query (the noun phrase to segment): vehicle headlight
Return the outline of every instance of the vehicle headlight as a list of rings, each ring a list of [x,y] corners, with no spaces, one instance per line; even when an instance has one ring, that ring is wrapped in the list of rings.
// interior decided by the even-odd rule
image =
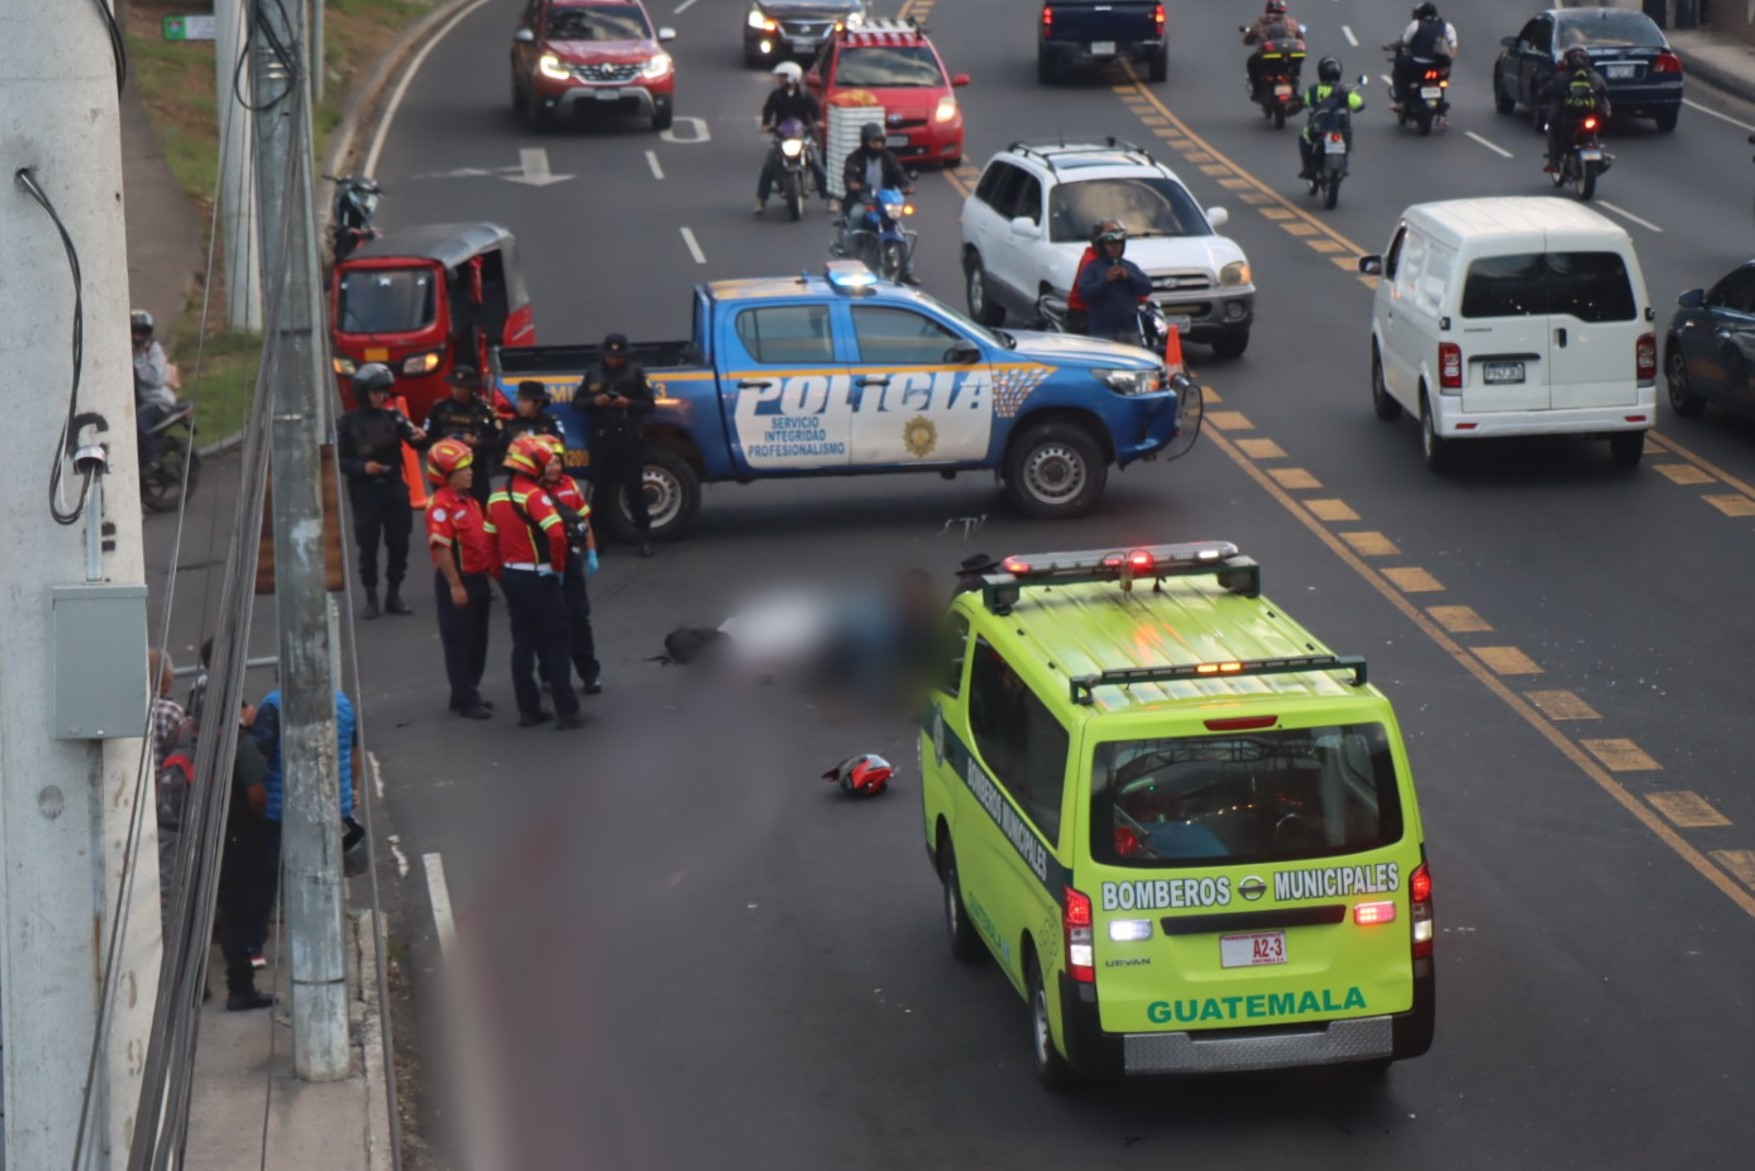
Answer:
[[[1222,287],[1233,287],[1251,284],[1251,272],[1250,267],[1246,261],[1238,260],[1225,265],[1221,270],[1219,276],[1219,282]]]
[[[554,54],[544,54],[539,59],[539,70],[544,76],[558,80],[568,79],[571,75],[570,69]]]
[[[644,63],[641,73],[644,78],[653,79],[661,77],[670,71],[672,64],[672,59],[668,53],[658,53]]]
[[[1136,395],[1152,393],[1160,389],[1161,372],[1152,370],[1104,370],[1096,372],[1111,389],[1125,395]]]
[[[332,367],[335,373],[342,376],[352,376],[356,371],[356,365],[353,360],[343,357],[334,357],[332,361]]]
[[[412,356],[404,360],[401,366],[401,372],[405,375],[421,375],[429,373],[439,366],[443,356],[442,351],[434,350]]]
[[[775,31],[778,27],[777,22],[768,17],[758,6],[752,6],[748,14],[746,22],[748,26],[753,29],[768,31]]]
[[[786,139],[781,142],[780,147],[782,154],[788,158],[797,157],[803,150],[804,144],[802,139]]]
[[[958,103],[953,95],[945,95],[939,99],[933,117],[934,122],[947,122],[955,118],[958,112]]]
[[[862,12],[855,12],[849,14],[845,19],[845,28],[860,28],[865,22],[865,14]]]

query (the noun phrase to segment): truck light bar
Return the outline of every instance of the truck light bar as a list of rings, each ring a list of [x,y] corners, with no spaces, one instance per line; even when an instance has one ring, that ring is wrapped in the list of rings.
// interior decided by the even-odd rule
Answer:
[[[1230,542],[1208,541],[1135,547],[1121,550],[1097,550],[1009,556],[1000,563],[1000,571],[982,577],[984,606],[992,613],[1008,614],[1026,587],[1114,581],[1129,591],[1135,581],[1151,580],[1157,583],[1168,577],[1214,575],[1228,591],[1253,598],[1260,595],[1260,566]]]
[[[878,279],[876,275],[862,260],[830,260],[825,266],[825,278],[833,290],[841,294],[864,295],[873,292]]]
[[[1345,670],[1353,673],[1352,686],[1363,687],[1368,680],[1366,660],[1358,656],[1338,656],[1330,654],[1253,660],[1230,661],[1117,669],[1070,679],[1071,697],[1075,704],[1089,705],[1094,702],[1094,689],[1101,686],[1119,686],[1193,679],[1295,674],[1336,670]]]

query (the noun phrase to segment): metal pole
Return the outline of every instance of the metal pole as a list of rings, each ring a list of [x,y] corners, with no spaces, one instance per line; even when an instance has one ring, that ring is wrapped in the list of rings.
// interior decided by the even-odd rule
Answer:
[[[320,104],[324,98],[325,76],[327,70],[325,28],[325,0],[311,0],[312,14],[312,79],[314,100]]]
[[[99,1025],[107,940],[116,912],[147,709],[144,686],[126,739],[55,739],[53,587],[109,588],[143,582],[131,371],[125,325],[129,311],[117,77],[100,11],[95,5],[7,4],[0,11],[0,269],[16,278],[0,280],[0,360],[13,384],[33,392],[7,395],[14,458],[0,462],[0,498],[8,502],[1,525],[10,555],[0,562],[0,778],[0,1041],[6,1167],[67,1168],[73,1163],[92,1037]],[[78,257],[84,339],[78,409],[101,415],[110,456],[108,494],[113,532],[98,551],[105,587],[86,586],[86,523],[56,524],[48,507],[47,476],[70,406],[76,285],[64,245],[49,212],[28,193],[19,173],[26,171],[63,225]],[[109,1168],[112,1151],[125,1151],[141,1078],[136,1059],[150,1032],[152,997],[118,995],[94,1070],[88,1168]],[[150,990],[158,984],[157,836],[149,816],[138,839],[127,945],[116,973],[122,989]],[[81,479],[67,459],[62,479],[65,508],[77,501]],[[88,516],[103,506],[87,497]]]
[[[250,70],[247,58],[239,70],[239,60],[248,40],[242,0],[214,0],[216,76],[221,154],[220,212],[223,231],[228,328],[234,332],[261,332],[262,306],[260,253],[257,247],[252,152],[252,120],[241,96],[250,93]]]
[[[271,430],[276,602],[281,673],[281,749],[283,766],[282,895],[290,938],[294,1068],[300,1078],[312,1081],[340,1079],[349,1073],[348,998],[343,930],[335,689],[326,612],[318,399],[322,391],[314,378],[312,291],[315,245],[308,173],[311,154],[303,4],[259,3],[255,11],[266,33],[253,44],[259,193],[264,194],[259,219],[265,281],[286,282],[279,320],[271,323],[279,348],[273,374],[274,415]],[[288,60],[276,55],[274,44],[286,47]],[[283,225],[289,242],[280,250]]]

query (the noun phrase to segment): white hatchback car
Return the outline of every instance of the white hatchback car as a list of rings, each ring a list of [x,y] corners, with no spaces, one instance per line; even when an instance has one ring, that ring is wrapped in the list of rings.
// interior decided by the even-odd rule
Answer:
[[[1129,232],[1127,255],[1152,279],[1154,300],[1168,315],[1190,318],[1189,340],[1206,344],[1220,357],[1233,358],[1244,353],[1253,321],[1254,286],[1245,253],[1233,240],[1215,232],[1229,220],[1224,208],[1202,209],[1176,174],[1136,146],[1110,138],[1100,142],[1015,144],[991,158],[961,214],[962,253],[969,313],[984,325],[1002,325],[1008,313],[1031,324],[1041,320],[1040,303],[1044,296],[1064,297],[1071,287],[1094,224],[1107,219],[1119,220]]]

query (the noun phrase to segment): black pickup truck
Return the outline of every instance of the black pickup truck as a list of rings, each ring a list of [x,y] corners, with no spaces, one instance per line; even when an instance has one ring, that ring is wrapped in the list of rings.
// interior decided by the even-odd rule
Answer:
[[[1149,81],[1160,82],[1167,78],[1168,58],[1165,4],[1159,0],[1044,0],[1039,18],[1038,77],[1042,84],[1055,83],[1069,67],[1102,66],[1118,59],[1145,66]]]

